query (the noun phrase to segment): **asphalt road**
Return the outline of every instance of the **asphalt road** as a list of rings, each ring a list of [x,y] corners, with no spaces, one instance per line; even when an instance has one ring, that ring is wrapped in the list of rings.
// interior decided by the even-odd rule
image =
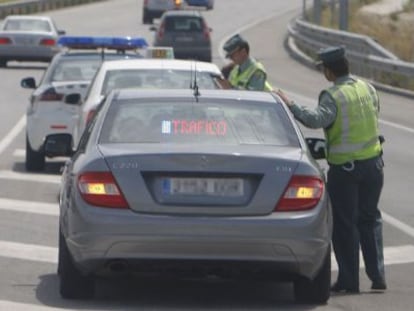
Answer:
[[[63,162],[58,160],[47,164],[46,172],[39,174],[27,173],[24,168],[25,128],[25,113],[30,92],[19,87],[22,77],[33,76],[39,80],[46,65],[37,63],[11,63],[8,69],[0,69],[0,273],[0,310],[177,310],[384,310],[411,310],[414,287],[411,277],[414,271],[414,214],[412,210],[412,187],[414,180],[412,161],[414,157],[414,100],[381,92],[381,130],[387,140],[385,144],[386,182],[380,204],[384,214],[384,237],[387,278],[389,289],[385,294],[374,294],[369,291],[369,282],[361,267],[361,295],[333,296],[326,306],[294,305],[291,285],[282,283],[236,282],[224,282],[217,280],[195,280],[179,281],[163,279],[99,281],[96,299],[89,301],[66,301],[61,299],[58,293],[58,279],[56,275],[58,212],[56,200],[60,180],[59,169]],[[265,64],[271,81],[276,86],[283,89],[298,102],[311,106],[315,105],[320,90],[329,85],[319,73],[300,64],[290,57],[283,46],[287,22],[301,11],[302,0],[262,0],[254,2],[250,0],[217,0],[213,11],[204,11],[205,16],[213,29],[214,51],[214,62],[221,66],[225,61],[219,49],[224,40],[236,32],[241,32],[251,43],[251,53]],[[54,17],[60,29],[65,29],[68,34],[123,35],[142,35],[151,43],[152,35],[147,26],[142,25],[142,0],[110,0],[104,2],[45,13]],[[321,136],[321,131],[303,130],[307,136]]]

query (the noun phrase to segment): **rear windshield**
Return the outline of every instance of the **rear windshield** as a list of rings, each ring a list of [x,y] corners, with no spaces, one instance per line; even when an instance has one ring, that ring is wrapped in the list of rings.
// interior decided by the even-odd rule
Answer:
[[[103,86],[101,91],[101,95],[106,95],[113,89],[122,88],[163,88],[176,89],[183,88],[185,89],[190,88],[191,83],[194,79],[194,71],[187,70],[167,69],[140,69],[134,70],[112,70],[107,72],[104,81]],[[199,89],[212,89],[217,88],[211,73],[207,72],[196,72]]]
[[[50,25],[49,22],[42,20],[34,20],[29,19],[25,20],[9,20],[5,23],[4,30],[11,31],[42,31],[49,32],[52,30]]]
[[[51,82],[58,81],[89,81],[93,78],[99,67],[102,62],[100,56],[95,58],[81,59],[73,59],[75,58],[67,59],[63,59],[56,65],[50,78]]]
[[[180,31],[189,32],[202,32],[203,30],[203,23],[201,19],[201,18],[193,16],[176,16],[173,18],[166,18],[165,22],[164,29],[167,32],[182,32]]]
[[[102,128],[99,143],[143,143],[190,144],[239,145],[244,144],[259,145],[299,146],[299,142],[295,131],[284,109],[276,103],[240,102],[229,101],[220,103],[206,102],[199,103],[167,102],[136,103],[131,100],[113,102],[106,115]]]

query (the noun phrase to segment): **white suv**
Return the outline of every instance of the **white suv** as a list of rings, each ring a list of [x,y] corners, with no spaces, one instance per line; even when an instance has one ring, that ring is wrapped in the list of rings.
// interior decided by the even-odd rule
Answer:
[[[183,5],[183,0],[144,0],[143,3],[143,24],[152,24],[154,18],[159,18],[165,11],[172,10],[182,9]]]

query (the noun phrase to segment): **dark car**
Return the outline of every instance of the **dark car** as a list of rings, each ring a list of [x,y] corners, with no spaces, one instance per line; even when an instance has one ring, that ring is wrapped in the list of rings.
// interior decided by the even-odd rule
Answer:
[[[204,7],[208,10],[209,10],[213,9],[214,5],[214,0],[186,0],[186,3],[191,6],[197,6]]]
[[[294,296],[298,302],[325,303],[330,297],[332,217],[324,174],[316,161],[317,145],[324,146],[304,139],[298,126],[281,100],[268,92],[196,89],[115,89],[106,98],[84,132],[77,151],[64,168],[60,196],[60,228],[58,270],[60,278],[60,292],[63,298],[89,298],[94,295],[95,279],[106,276],[153,274],[202,278],[207,277],[261,279],[293,282]]]
[[[207,24],[205,19],[199,11],[188,10],[184,10],[180,11],[171,11],[165,12],[162,16],[158,27],[154,26],[150,29],[156,31],[153,46],[173,46],[175,58],[184,59],[195,59],[203,61],[211,62],[212,58],[212,50],[211,37],[210,35],[211,29]]]

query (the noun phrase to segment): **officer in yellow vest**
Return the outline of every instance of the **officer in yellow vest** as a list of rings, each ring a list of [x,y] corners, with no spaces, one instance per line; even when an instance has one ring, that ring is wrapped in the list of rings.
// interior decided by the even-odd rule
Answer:
[[[249,55],[250,49],[248,42],[238,34],[236,34],[226,41],[223,47],[226,53],[226,57],[231,59],[233,65],[228,75],[228,80],[219,80],[218,82],[222,88],[227,89],[231,88],[236,89],[256,90],[263,91],[271,91],[274,89],[267,80],[267,75],[263,65],[254,59]]]
[[[349,75],[349,68],[344,47],[330,47],[323,50],[319,54],[320,61],[325,78],[334,84],[320,93],[318,106],[314,109],[309,109],[298,105],[292,101],[281,91],[277,91],[278,95],[284,100],[297,120],[306,126],[312,128],[323,128],[326,139],[326,158],[329,165],[328,176],[328,191],[331,197],[334,224],[332,240],[334,251],[339,268],[337,280],[330,290],[336,292],[359,293],[359,248],[361,247],[367,274],[372,282],[371,290],[386,290],[383,252],[382,219],[378,204],[384,181],[382,151],[378,127],[379,99],[375,88],[367,82]]]

